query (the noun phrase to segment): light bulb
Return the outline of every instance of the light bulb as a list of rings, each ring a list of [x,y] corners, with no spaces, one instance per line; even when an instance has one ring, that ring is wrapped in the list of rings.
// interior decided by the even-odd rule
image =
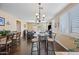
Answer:
[[[37,14],[36,12],[36,16],[39,16],[38,12]]]
[[[45,18],[45,15],[41,16],[44,18]]]
[[[39,18],[39,16],[36,17]]]

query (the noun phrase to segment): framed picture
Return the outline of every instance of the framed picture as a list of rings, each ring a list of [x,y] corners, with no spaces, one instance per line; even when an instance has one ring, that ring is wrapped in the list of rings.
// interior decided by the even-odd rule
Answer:
[[[0,26],[4,26],[5,24],[5,18],[1,17],[0,18]]]

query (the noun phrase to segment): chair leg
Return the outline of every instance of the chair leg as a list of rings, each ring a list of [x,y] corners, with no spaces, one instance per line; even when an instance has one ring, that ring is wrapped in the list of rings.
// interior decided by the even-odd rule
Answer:
[[[48,40],[47,42],[47,56],[48,54]]]
[[[8,52],[8,48],[7,43],[5,46],[6,52],[4,53],[9,54]]]
[[[40,40],[38,44],[39,48],[38,51],[38,55],[40,55]]]
[[[31,55],[32,55],[33,43],[32,41],[31,53]]]

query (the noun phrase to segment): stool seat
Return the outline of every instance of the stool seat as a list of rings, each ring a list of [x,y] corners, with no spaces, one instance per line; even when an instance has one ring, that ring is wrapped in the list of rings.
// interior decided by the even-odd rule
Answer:
[[[48,38],[48,42],[53,42],[53,39],[52,38]]]
[[[37,38],[33,38],[32,41],[33,42],[37,42],[39,40]]]

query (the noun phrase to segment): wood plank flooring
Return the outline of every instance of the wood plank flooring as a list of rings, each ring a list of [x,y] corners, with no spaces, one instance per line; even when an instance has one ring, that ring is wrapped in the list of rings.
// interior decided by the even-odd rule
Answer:
[[[31,55],[32,44],[31,40],[23,39],[21,39],[21,44],[18,46],[16,47],[15,45],[11,51],[10,55]],[[56,42],[54,42],[54,50],[57,52],[66,52],[68,51]],[[41,51],[40,55],[48,55],[46,53],[47,51],[45,51],[45,43],[43,41],[41,44],[40,52]],[[53,49],[52,44],[49,44],[48,48],[51,49]],[[48,51],[48,54],[51,55],[49,54],[53,55],[53,51],[51,52],[52,51]],[[36,52],[35,51],[35,53],[36,53]],[[37,55],[38,55],[38,54],[37,53]]]
[[[20,45],[16,47],[16,45],[12,50],[12,51],[10,55],[31,55],[31,52],[32,44],[31,40],[26,40],[28,39],[24,40],[26,39],[21,39],[21,44]],[[65,49],[60,45],[56,42],[53,42],[56,44],[54,45],[55,51],[60,52],[66,52],[66,49]],[[42,43],[41,50],[42,48],[41,53],[41,55],[46,55],[46,53],[44,49],[43,51],[44,45],[44,43]],[[49,53],[51,53],[50,50]],[[53,55],[53,54],[52,53],[52,55]]]

